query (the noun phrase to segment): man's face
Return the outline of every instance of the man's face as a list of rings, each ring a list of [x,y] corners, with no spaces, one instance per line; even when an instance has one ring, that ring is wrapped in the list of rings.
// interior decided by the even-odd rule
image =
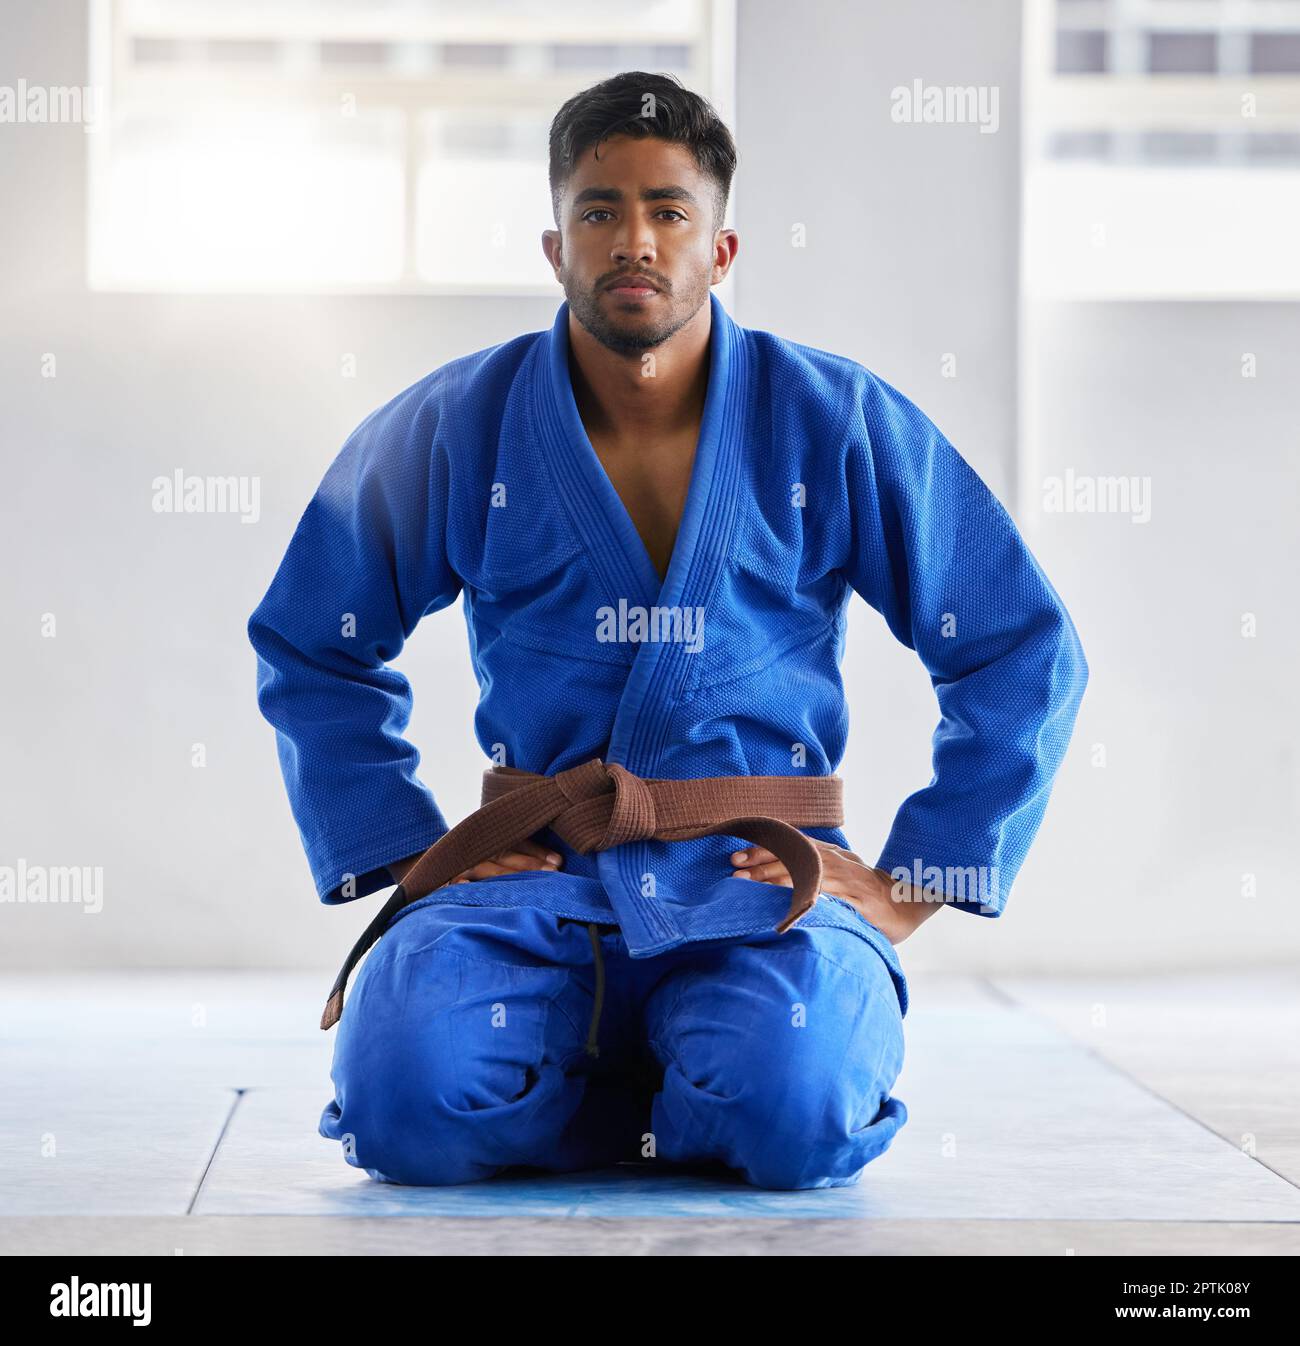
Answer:
[[[576,165],[560,199],[560,232],[546,231],[545,248],[576,320],[598,341],[619,354],[635,356],[668,340],[707,303],[710,285],[725,276],[730,254],[725,245],[717,257],[719,232],[714,227],[714,182],[700,170],[688,148],[652,137],[638,138],[619,135],[602,142],[598,161],[593,146]],[[615,288],[622,283],[652,288]]]

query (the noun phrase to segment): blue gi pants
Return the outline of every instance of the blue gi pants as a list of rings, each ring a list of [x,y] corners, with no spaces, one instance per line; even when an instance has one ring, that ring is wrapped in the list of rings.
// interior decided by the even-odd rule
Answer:
[[[631,959],[616,926],[588,926],[535,908],[453,904],[441,893],[401,912],[362,965],[338,1025],[332,1074],[336,1095],[321,1114],[320,1134],[343,1143],[345,1159],[377,1180],[408,1185],[464,1184],[515,1167],[563,1173],[635,1160],[699,1167],[725,1165],[759,1188],[794,1189],[852,1185],[907,1120],[906,1106],[889,1092],[903,1064],[904,1042],[898,997],[884,962],[868,942],[839,927],[809,927],[688,944],[650,958]],[[598,1056],[586,1050],[595,1019]]]

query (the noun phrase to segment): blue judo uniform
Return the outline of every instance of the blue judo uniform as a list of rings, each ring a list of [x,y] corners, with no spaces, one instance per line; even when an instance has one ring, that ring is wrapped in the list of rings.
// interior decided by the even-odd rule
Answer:
[[[1083,695],[1088,666],[1066,609],[999,502],[929,419],[903,395],[855,361],[736,324],[712,293],[708,388],[685,510],[663,582],[585,433],[570,384],[567,302],[551,326],[444,364],[363,420],[327,470],[250,625],[261,710],[276,730],[281,768],[321,901],[341,904],[392,885],[387,865],[431,846],[449,830],[404,733],[412,703],[408,681],[390,665],[421,618],[461,597],[480,694],[474,730],[491,762],[549,775],[598,757],[645,778],[833,775],[844,753],[848,722],[840,672],[848,599],[856,590],[923,661],[940,701],[931,782],[903,802],[875,863],[977,915],[998,917],[1040,822]],[[638,1157],[673,1164],[723,1164],[761,1187],[846,1186],[889,1144],[908,1113],[890,1090],[901,1068],[908,985],[892,942],[847,902],[825,894],[793,928],[776,935],[791,889],[733,877],[730,855],[746,837],[635,841],[580,855],[547,829],[537,837],[564,856],[564,867],[442,887],[401,910],[361,967],[340,1022],[322,1135],[341,1141],[346,1160],[380,1180],[418,1185],[466,1182],[518,1166],[563,1172]],[[803,828],[807,836],[863,852],[841,829]],[[599,1056],[583,1046],[598,1001]]]

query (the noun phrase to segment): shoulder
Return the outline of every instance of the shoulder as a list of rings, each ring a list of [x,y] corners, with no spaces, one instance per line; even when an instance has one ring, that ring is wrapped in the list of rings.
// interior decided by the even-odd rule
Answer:
[[[895,454],[908,452],[944,436],[914,401],[870,367],[846,355],[791,340],[761,329],[748,329],[762,381],[774,405],[788,406],[803,421],[820,421],[830,449],[847,452]]]
[[[774,401],[781,397],[789,398],[796,404],[821,409],[827,416],[845,410],[850,403],[859,397],[864,380],[871,377],[869,371],[849,357],[791,340],[766,330],[750,328],[746,330],[762,386],[770,390]]]
[[[349,432],[326,477],[336,487],[355,484],[359,477],[391,473],[407,479],[409,474],[457,473],[457,460],[473,456],[477,430],[494,415],[499,416],[521,364],[545,332],[529,332],[508,340],[449,360],[406,387],[371,412]]]
[[[423,422],[431,427],[460,412],[471,415],[493,404],[512,383],[522,363],[545,332],[539,331],[524,334],[511,339],[447,361],[399,392],[367,416],[352,433],[388,436],[409,431]]]

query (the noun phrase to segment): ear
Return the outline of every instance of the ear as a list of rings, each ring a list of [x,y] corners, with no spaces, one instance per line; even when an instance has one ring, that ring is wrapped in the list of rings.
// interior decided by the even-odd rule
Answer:
[[[543,252],[558,277],[559,272],[562,266],[562,236],[558,230],[544,230],[541,236]]]

